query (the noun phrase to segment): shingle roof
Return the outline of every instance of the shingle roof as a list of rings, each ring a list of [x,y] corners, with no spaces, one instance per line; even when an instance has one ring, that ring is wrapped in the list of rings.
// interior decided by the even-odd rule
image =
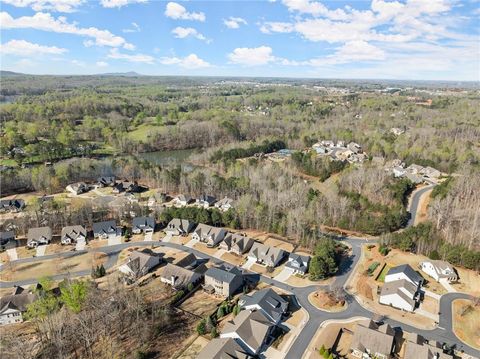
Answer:
[[[403,273],[412,281],[416,283],[422,282],[423,281],[423,277],[416,272],[411,266],[407,264],[403,264],[395,267],[393,267],[388,271],[387,276],[392,274]]]
[[[86,237],[87,233],[86,228],[80,225],[75,225],[73,226],[67,226],[62,228],[61,236],[62,238],[67,237],[73,240],[76,240],[79,236],[83,235],[82,236]]]
[[[99,222],[93,223],[93,232],[97,234],[107,234],[116,233],[117,229],[116,221],[112,220],[110,221]]]
[[[388,295],[395,294],[399,296],[413,307],[415,306],[415,302],[414,297],[416,293],[416,287],[410,281],[403,279],[402,280],[398,280],[384,283],[381,291],[380,296],[384,296]],[[408,292],[409,294],[405,293]]]
[[[0,298],[0,313],[4,311],[8,308],[17,309],[22,312],[26,311],[29,304],[36,300],[36,295],[27,292],[23,292],[19,294],[8,295]]]
[[[377,353],[382,354],[388,357],[390,354],[393,346],[394,338],[394,331],[388,324],[378,327],[373,321],[369,321],[368,325],[362,324],[360,323],[356,326],[352,340],[351,347],[354,349],[359,349],[364,352],[366,348],[373,354]]]
[[[274,263],[276,262],[287,253],[283,250],[279,248],[267,246],[261,243],[254,243],[250,251],[249,255],[252,255],[261,260],[266,261],[270,261]]]
[[[248,359],[252,358],[234,339],[230,338],[215,338],[208,343],[198,355],[196,359]]]
[[[135,217],[132,222],[132,226],[135,228],[143,229],[146,228],[150,228],[154,229],[155,225],[155,219],[151,217],[148,217],[144,216],[142,217]]]
[[[282,315],[287,311],[288,307],[288,302],[270,288],[267,288],[256,292],[252,295],[244,295],[240,298],[239,303],[241,307],[245,307],[253,305],[258,305],[272,320],[276,322],[281,319]]]
[[[37,240],[41,238],[46,238],[44,239],[50,240],[52,237],[52,231],[50,227],[39,227],[35,228],[30,228],[27,235],[28,241],[29,242],[32,240]]]
[[[234,267],[233,267],[229,270],[223,268],[219,268],[214,267],[210,268],[205,272],[205,276],[211,277],[219,281],[227,283],[231,283],[233,281],[238,277],[241,276],[238,272],[238,270]]]

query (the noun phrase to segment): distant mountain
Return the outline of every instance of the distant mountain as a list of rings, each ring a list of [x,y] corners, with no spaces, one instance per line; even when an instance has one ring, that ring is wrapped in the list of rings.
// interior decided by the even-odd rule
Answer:
[[[145,76],[134,71],[128,71],[130,72],[126,72],[108,73],[102,73],[97,75],[100,76],[119,76],[130,77],[134,77]]]
[[[1,70],[0,72],[0,76],[23,76],[26,74],[11,71],[7,71]]]

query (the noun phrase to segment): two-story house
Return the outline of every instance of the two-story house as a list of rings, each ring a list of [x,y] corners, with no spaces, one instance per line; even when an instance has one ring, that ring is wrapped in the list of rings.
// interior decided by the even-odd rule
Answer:
[[[218,244],[226,237],[227,231],[223,228],[218,227],[214,227],[204,224],[199,224],[193,233],[192,238],[201,242],[206,243],[208,247],[214,247]]]
[[[230,297],[240,289],[243,287],[243,281],[244,283],[242,272],[238,268],[234,267],[229,268],[223,267],[217,268],[213,267],[208,269],[205,273],[205,282],[204,287],[205,291],[209,292],[221,297]]]

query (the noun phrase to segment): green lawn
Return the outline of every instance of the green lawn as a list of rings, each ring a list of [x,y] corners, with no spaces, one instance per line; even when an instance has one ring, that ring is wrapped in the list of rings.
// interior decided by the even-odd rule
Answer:
[[[18,163],[13,159],[3,158],[5,159],[0,159],[0,165],[14,167],[18,166]]]
[[[131,140],[138,141],[143,141],[145,142],[151,136],[156,133],[158,133],[162,131],[162,126],[159,126],[151,124],[142,124],[132,131],[128,132],[128,136]]]
[[[387,274],[390,269],[391,268],[387,265],[386,264],[382,271],[379,275],[377,279],[378,282],[384,282],[386,274]]]

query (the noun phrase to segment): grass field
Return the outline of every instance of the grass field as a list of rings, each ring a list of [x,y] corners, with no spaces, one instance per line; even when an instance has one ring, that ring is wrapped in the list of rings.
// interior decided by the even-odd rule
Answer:
[[[388,272],[389,271],[391,267],[387,265],[385,265],[385,266],[379,275],[377,279],[378,282],[382,282],[382,284],[385,280],[385,277]]]

